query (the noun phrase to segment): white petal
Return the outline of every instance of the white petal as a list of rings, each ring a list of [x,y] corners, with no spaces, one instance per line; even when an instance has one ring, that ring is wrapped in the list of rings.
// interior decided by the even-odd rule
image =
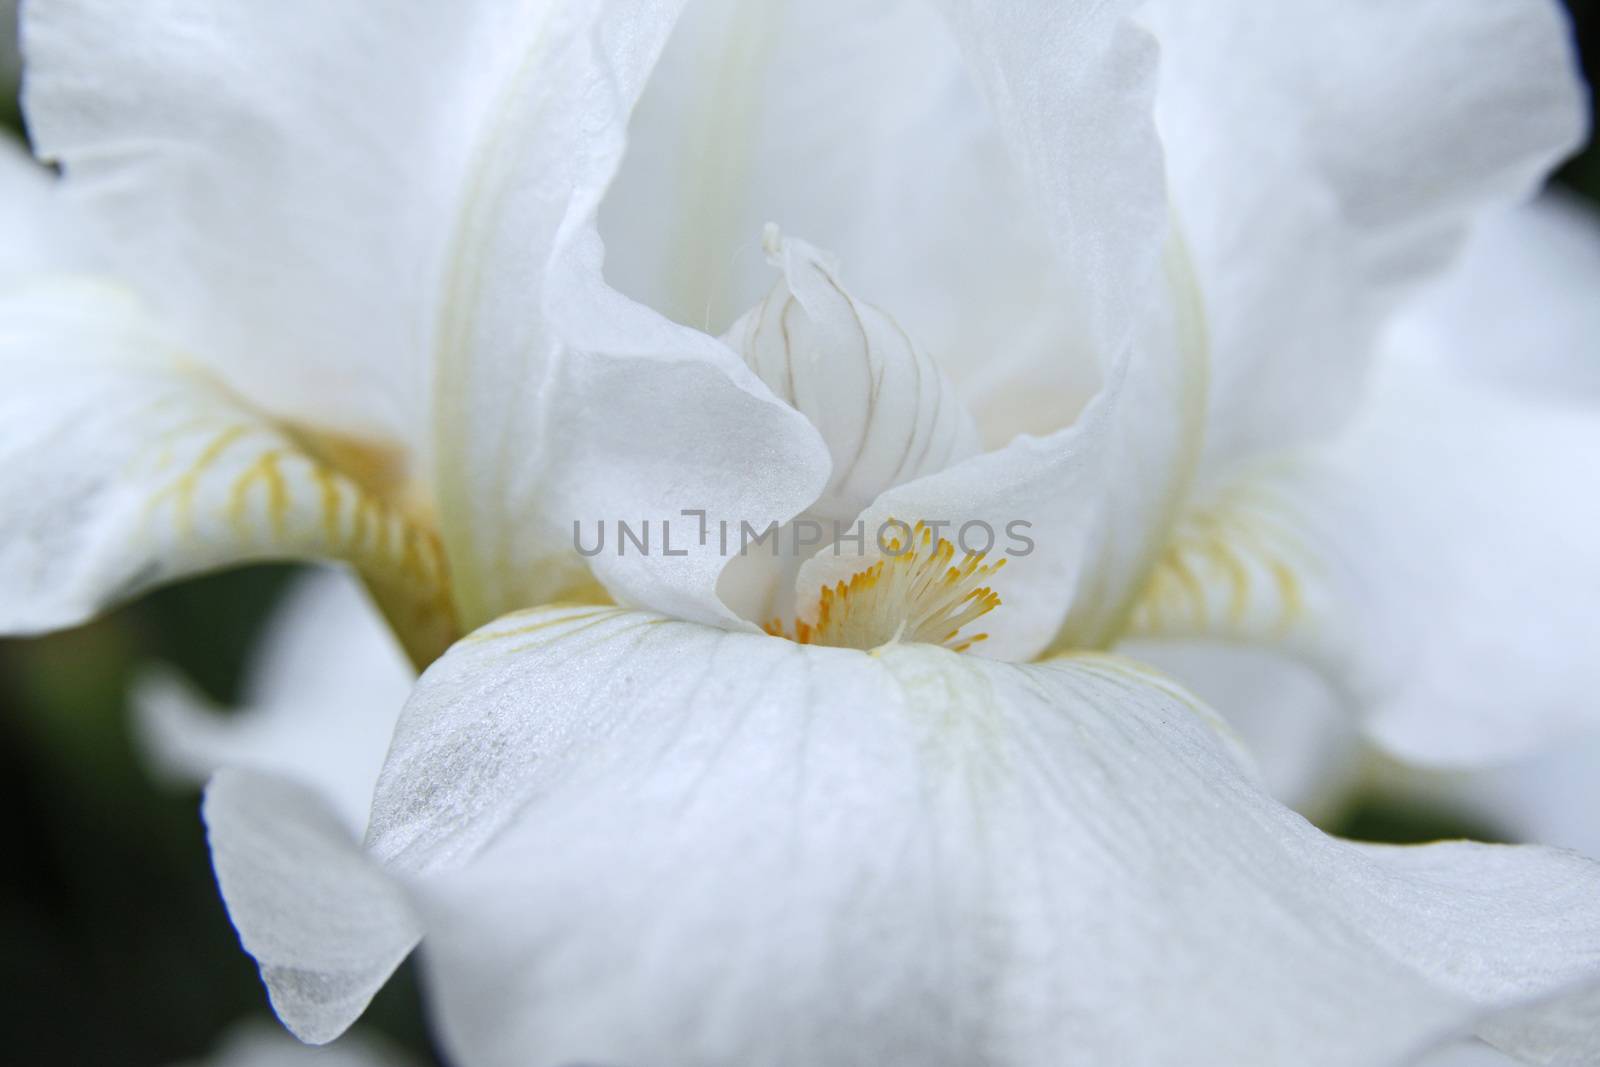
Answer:
[[[1187,504],[1137,602],[1122,638],[1245,641],[1280,646],[1322,668],[1347,669],[1364,637],[1361,625],[1381,642],[1395,640],[1383,602],[1367,604],[1364,618],[1352,609],[1355,599],[1376,593],[1362,587],[1375,561],[1350,558],[1387,548],[1374,532],[1376,520],[1360,506],[1362,478],[1379,476],[1374,472],[1340,472],[1293,457],[1247,466],[1228,480],[1201,486]]]
[[[1158,268],[1168,216],[1160,153],[1150,113],[1155,85],[1156,44],[1127,18],[1135,3],[1066,5],[1040,0],[999,8],[969,0],[942,0],[964,53],[1019,165],[1025,186],[1043,210],[1046,231],[1066,265],[1065,279],[1074,291],[1062,296],[1085,320],[1084,332],[1103,366],[1109,366],[1138,330]]]
[[[312,1043],[330,1042],[349,1026],[415,944],[419,933],[407,902],[394,882],[366,857],[339,813],[312,789],[284,779],[249,771],[222,770],[207,787],[203,809],[218,882],[243,946],[256,960],[278,1016],[297,1037]]]
[[[1416,1063],[1416,1067],[1507,1067],[1526,1062],[1509,1056],[1484,1043],[1475,1041],[1470,1043],[1463,1043],[1429,1054]]]
[[[1220,713],[1260,771],[1272,797],[1313,820],[1333,813],[1345,804],[1363,769],[1359,727],[1345,701],[1321,674],[1297,659],[1270,649],[1251,645],[1196,641],[1133,641],[1117,645],[1118,652],[1156,667]]]
[[[216,1051],[204,1059],[186,1063],[181,1067],[405,1067],[411,1060],[381,1041],[367,1035],[353,1034],[341,1039],[336,1045],[320,1048],[306,1045],[278,1029],[256,1024],[244,1024],[233,1028]]]
[[[1600,605],[1590,591],[1600,588],[1600,558],[1591,533],[1600,525],[1600,495],[1592,491],[1600,464],[1600,408],[1512,396],[1502,384],[1458,381],[1441,367],[1443,351],[1380,380],[1380,402],[1336,460],[1343,468],[1377,471],[1375,480],[1363,486],[1363,507],[1383,521],[1378,531],[1389,547],[1369,555],[1368,589],[1386,580],[1383,605],[1416,634],[1407,659],[1392,670],[1404,683],[1379,691],[1372,731],[1379,742],[1410,760],[1459,762],[1510,758],[1555,738],[1600,725]],[[1454,351],[1455,338],[1472,335],[1473,320],[1438,325],[1433,341]]]
[[[1520,761],[1466,774],[1454,794],[1498,826],[1507,828],[1517,840],[1572,849],[1588,857],[1600,858],[1600,731],[1593,731]]]
[[[242,699],[250,705],[281,707],[304,701],[334,705],[365,696],[371,705],[387,706],[395,696],[403,703],[415,681],[416,672],[405,660],[366,591],[345,569],[325,567],[303,574],[289,590],[264,626],[242,680]]]
[[[416,676],[386,624],[352,575],[330,569],[305,576],[285,595],[252,659],[241,707],[219,715],[202,696],[173,674],[154,670],[141,679],[132,696],[140,734],[152,762],[169,777],[191,784],[201,783],[222,767],[235,766],[275,773],[309,786],[328,798],[354,832],[364,831],[375,784],[397,719]]]
[[[8,132],[0,129],[0,232],[5,235],[0,244],[0,284],[9,286],[36,274],[84,267],[89,260],[84,254],[85,238],[62,205],[57,180],[49,170],[32,158],[27,146]]]
[[[1433,288],[1407,317],[1426,331],[1430,322],[1471,324],[1451,330],[1446,358],[1514,389],[1539,393],[1559,401],[1600,408],[1600,301],[1594,300],[1594,287],[1600,283],[1600,214],[1585,202],[1553,188],[1532,204],[1491,217],[1476,229],[1461,263],[1445,283]]]
[[[1154,58],[1144,41],[1118,24],[1122,3],[1087,10],[1042,3],[1015,4],[998,23],[955,4],[953,24],[919,3],[864,5],[838,0],[747,5],[731,0],[702,0],[688,7],[634,117],[624,167],[606,202],[601,223],[611,250],[608,272],[624,290],[683,322],[721,331],[768,288],[757,248],[762,226],[771,221],[838,254],[862,297],[894,314],[963,390],[995,447],[1021,430],[1045,433],[1069,423],[1099,382],[1094,316],[1130,315],[1157,256],[1163,216],[1159,155],[1149,114]],[[1042,83],[1006,90],[1000,80],[1029,76],[1037,60]],[[1026,373],[1034,386],[1028,393],[1010,388]]]
[[[25,7],[28,126],[42,157],[61,161],[77,206],[105,232],[117,272],[134,281],[181,338],[239,391],[277,414],[350,433],[418,442],[427,417],[431,316],[438,299],[446,240],[455,217],[469,146],[487,122],[503,65],[522,41],[485,2],[450,9],[411,2],[377,17],[365,7],[330,7],[312,0],[219,6],[206,0],[159,0],[134,10],[112,0],[42,0]]]
[[[1267,5],[1241,0],[1202,5],[1165,0],[1148,6],[1145,13],[1163,48],[1158,114],[1177,210],[1192,241],[1217,356],[1207,453],[1217,462],[1335,431],[1354,408],[1379,322],[1415,285],[1448,263],[1475,211],[1520,199],[1534,188],[1554,162],[1583,141],[1585,109],[1566,18],[1550,0],[1436,0],[1399,4],[1337,0]]]
[[[1499,1040],[1595,1039],[1594,1029],[1509,1032],[1498,1015],[1600,982],[1600,868],[1559,852],[1464,844],[1408,849],[1356,846],[1328,839],[1263,795],[1193,700],[1130,663],[1096,656],[1015,667],[922,646],[890,646],[875,655],[805,646],[612,610],[568,608],[509,617],[458,646],[426,675],[399,729],[369,837],[374,853],[407,870],[427,927],[426,960],[447,1044],[473,1067],[674,1059],[704,1064],[1293,1062],[1360,1065],[1395,1061],[1482,1024]]]
[[[598,4],[554,17],[505,98],[496,136],[478,146],[479,196],[469,203],[455,241],[458,261],[510,265],[498,273],[469,272],[453,279],[441,335],[437,434],[440,510],[462,616],[470,626],[509,610],[567,595],[594,572],[617,599],[699,619],[736,623],[714,594],[723,561],[713,545],[675,545],[685,556],[603,554],[585,563],[573,550],[575,523],[678,519],[686,508],[764,525],[792,517],[815,499],[827,477],[827,452],[806,419],[774,398],[727,346],[630,301],[605,284],[594,213],[620,159],[628,114],[676,13],[671,3],[646,13],[625,4]]]
[[[351,560],[371,579],[417,652],[437,648],[451,630],[438,545],[428,532],[322,461],[191,364],[127,293],[88,281],[44,282],[0,294],[0,367],[7,385],[0,395],[0,496],[8,502],[0,528],[0,582],[8,592],[0,611],[0,631],[35,632],[78,623],[108,604],[175,577],[242,561],[323,556]]]
[[[332,431],[403,443],[408,478],[436,494],[459,613],[471,626],[510,608],[590,591],[590,570],[572,550],[573,521],[670,516],[697,506],[760,520],[789,518],[814,497],[824,461],[805,420],[771,400],[723,345],[640,312],[604,287],[591,218],[619,155],[627,113],[675,12],[534,4],[406,5],[383,16],[306,1],[222,10],[198,0],[166,0],[137,14],[104,0],[45,0],[28,8],[29,119],[42,153],[63,163],[69,186],[181,339],[237,391],[272,414]],[[660,568],[607,558],[595,565],[616,596],[702,617],[724,618],[713,589],[720,561],[701,548]],[[775,462],[737,469],[726,455],[766,455]]]
[[[1165,290],[1148,310],[1140,330],[1110,369],[1106,386],[1074,425],[1044,438],[1022,435],[1007,446],[884,493],[862,517],[870,532],[890,522],[948,522],[943,534],[961,549],[962,527],[971,522],[973,540],[993,530],[996,554],[1014,556],[992,582],[1003,605],[983,619],[985,656],[1026,659],[1054,643],[1057,648],[1101,647],[1117,633],[1164,541],[1189,485],[1203,429],[1207,355],[1190,277],[1180,248],[1170,249]],[[796,590],[802,606],[813,604],[822,589],[870,564],[877,547],[868,533],[866,561],[851,553],[817,555],[801,568]]]
[[[1197,514],[1165,560],[1134,619],[1135,634],[1262,641],[1304,657],[1347,694],[1375,739],[1402,759],[1460,764],[1505,759],[1597,722],[1600,675],[1590,650],[1600,641],[1600,605],[1583,591],[1600,587],[1600,563],[1588,534],[1600,520],[1595,495],[1581,491],[1600,462],[1600,417],[1513,396],[1501,385],[1470,382],[1426,359],[1394,362],[1376,381],[1372,403],[1348,438],[1316,458],[1233,484],[1222,502]]]
[[[19,273],[34,269],[38,261],[47,255],[48,242],[41,239],[40,227],[35,220],[49,202],[52,182],[48,170],[34,161],[24,144],[8,132],[0,131],[0,226],[6,237],[0,244],[0,283],[11,284]]]
[[[1516,258],[1470,257],[1435,295],[1395,325],[1365,409],[1346,435],[1320,452],[1246,471],[1189,515],[1134,620],[1135,632],[1266,641],[1308,658],[1369,718],[1368,729],[1381,744],[1405,760],[1458,764],[1509,759],[1600,722],[1600,601],[1600,561],[1591,534],[1600,524],[1600,495],[1592,489],[1600,462],[1600,409],[1584,400],[1582,383],[1594,351],[1593,337],[1562,325],[1580,322],[1600,275],[1571,277],[1530,305],[1519,301],[1523,285],[1501,274],[1552,259],[1533,250],[1555,241],[1554,264],[1591,262],[1567,254],[1569,241],[1593,231],[1552,229],[1548,213],[1535,211],[1501,223],[1520,230]],[[1527,343],[1490,355],[1478,347],[1485,337],[1510,337],[1515,324],[1528,324]],[[1544,385],[1516,371],[1521,365],[1549,370]]]

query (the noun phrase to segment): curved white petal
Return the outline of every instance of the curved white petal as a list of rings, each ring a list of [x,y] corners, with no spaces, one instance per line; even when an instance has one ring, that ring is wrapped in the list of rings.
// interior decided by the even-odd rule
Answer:
[[[1510,387],[1562,403],[1600,408],[1600,302],[1593,298],[1596,285],[1600,285],[1600,213],[1591,205],[1553,187],[1532,204],[1490,217],[1476,229],[1459,266],[1445,283],[1430,289],[1407,317],[1412,333],[1439,329],[1431,324],[1464,324],[1450,330],[1446,355],[1456,365]]]
[[[1120,21],[1127,5],[1016,4],[1000,19],[967,4],[945,4],[946,20],[921,1],[863,5],[843,0],[742,4],[727,0],[702,0],[687,7],[629,129],[629,153],[601,218],[611,253],[608,271],[621,288],[682,322],[720,331],[767,290],[757,241],[769,221],[839,254],[859,295],[894,314],[961,388],[992,445],[1002,445],[1020,430],[1048,433],[1069,422],[1098,385],[1097,359],[1109,359],[1136,313],[1157,258],[1164,210],[1159,153],[1149,112],[1155,60],[1146,38]],[[1012,388],[1030,375],[1032,390]]]
[[[47,255],[48,243],[40,240],[35,219],[48,203],[52,184],[50,173],[32,158],[25,144],[7,132],[0,135],[0,221],[5,237],[0,244],[0,283],[11,284],[19,273],[33,269],[37,260]]]
[[[610,609],[563,608],[510,616],[458,646],[426,675],[400,726],[375,809],[368,848],[408,882],[426,925],[425,956],[446,1039],[461,1062],[487,1067],[678,1058],[706,1064],[941,1063],[1393,1062],[1481,1027],[1500,1043],[1567,1041],[1566,1051],[1595,1052],[1594,1023],[1573,1032],[1552,1014],[1600,978],[1600,869],[1565,853],[1461,843],[1405,850],[1331,841],[1266,797],[1191,697],[1125,661],[1090,656],[1015,667],[922,646],[889,646],[874,654],[810,647]]]
[[[1581,491],[1600,460],[1600,416],[1514,396],[1502,385],[1471,381],[1425,357],[1395,361],[1377,377],[1371,404],[1346,438],[1312,458],[1255,473],[1231,484],[1217,502],[1192,516],[1155,575],[1134,618],[1135,635],[1263,642],[1304,658],[1319,669],[1365,717],[1369,734],[1399,757],[1424,762],[1467,763],[1506,759],[1596,722],[1600,679],[1591,650],[1600,639],[1600,607],[1583,591],[1600,587],[1600,566],[1589,533],[1600,520],[1595,496]]]
[[[330,469],[307,445],[263,418],[190,362],[129,294],[93,281],[42,282],[0,294],[0,363],[7,385],[0,397],[0,495],[8,502],[0,523],[0,580],[7,594],[0,608],[0,632],[31,633],[77,623],[110,603],[175,577],[247,560],[329,557],[351,560],[375,584],[415,653],[431,659],[451,631],[442,561],[432,535],[351,479]]]
[[[136,13],[104,0],[44,0],[28,6],[28,114],[41,154],[62,162],[69,190],[179,337],[229,385],[274,416],[403,446],[406,477],[435,502],[455,581],[456,610],[469,627],[504,611],[593,586],[588,565],[572,551],[574,520],[665,518],[697,506],[762,521],[788,518],[812,499],[823,474],[821,451],[804,419],[773,401],[723,345],[636,308],[603,285],[592,217],[616,164],[630,107],[675,14],[672,3],[643,13],[631,5],[405,3],[393,10],[338,9],[305,0],[267,6],[167,0]],[[713,588],[721,561],[697,546],[684,562],[602,559],[593,565],[615,596],[699,617],[724,619]],[[728,453],[772,457],[758,468],[729,464]]]
[[[1600,730],[1593,730],[1520,757],[1486,766],[1467,768],[1428,768],[1387,761],[1375,762],[1370,776],[1377,794],[1398,803],[1421,803],[1462,811],[1508,840],[1570,849],[1588,857],[1600,857],[1600,736]]]
[[[1600,461],[1600,412],[1582,392],[1595,352],[1593,337],[1571,326],[1581,323],[1599,275],[1569,277],[1528,304],[1521,273],[1531,264],[1600,264],[1572,247],[1596,236],[1592,225],[1558,228],[1549,209],[1519,212],[1497,224],[1496,247],[1519,247],[1516,257],[1472,256],[1427,300],[1394,325],[1365,409],[1343,437],[1319,451],[1241,471],[1190,511],[1133,619],[1135,632],[1158,636],[1222,637],[1272,643],[1310,660],[1365,715],[1372,735],[1397,756],[1423,762],[1466,763],[1508,759],[1600,721],[1600,605],[1589,592],[1600,587],[1600,561],[1591,532],[1600,524],[1600,496],[1591,490]],[[1486,351],[1484,341],[1515,339],[1517,323],[1528,329],[1511,350]]]
[[[218,883],[244,948],[255,958],[278,1016],[297,1037],[314,1044],[334,1040],[350,1025],[413,947],[420,932],[407,901],[394,881],[365,855],[339,811],[315,790],[291,780],[255,771],[223,769],[209,783],[202,808]]]
[[[437,423],[440,506],[462,614],[468,625],[567,593],[594,572],[616,598],[707,621],[737,622],[715,597],[715,580],[725,562],[711,545],[678,544],[683,556],[602,553],[585,563],[573,551],[575,522],[661,522],[691,508],[764,526],[794,516],[815,498],[827,477],[827,452],[806,419],[775,399],[727,346],[630,301],[605,283],[594,214],[621,157],[627,118],[676,13],[676,3],[639,12],[634,5],[604,3],[554,11],[501,100],[501,121],[474,151],[480,184],[464,208],[453,255],[458,263],[508,264],[499,274],[467,269],[453,274],[439,341]]]
[[[1508,396],[1504,387],[1456,380],[1433,359],[1380,376],[1376,404],[1333,462],[1364,474],[1359,501],[1382,543],[1360,558],[1373,569],[1365,574],[1364,589],[1382,591],[1356,611],[1382,611],[1406,640],[1383,648],[1380,634],[1364,634],[1372,736],[1394,753],[1417,761],[1463,762],[1509,758],[1551,739],[1600,724],[1600,605],[1589,591],[1600,588],[1600,559],[1591,533],[1600,526],[1600,494],[1586,491],[1600,466],[1600,410],[1580,410]]]
[[[1463,775],[1454,794],[1496,825],[1505,827],[1519,840],[1571,849],[1590,857],[1600,857],[1600,731],[1591,731],[1558,746],[1515,762]]]
[[[112,267],[136,283],[185,344],[235,388],[273,413],[350,433],[418,443],[427,415],[429,317],[437,301],[441,263],[469,145],[486,121],[501,62],[518,41],[488,3],[450,7],[408,1],[378,14],[364,4],[333,7],[310,0],[266,3],[159,0],[133,9],[112,0],[43,0],[24,7],[25,109],[39,155],[62,164],[75,205],[105,234]]]
[[[330,1047],[307,1046],[278,1029],[256,1024],[242,1024],[231,1029],[214,1053],[203,1059],[185,1063],[182,1067],[404,1067],[412,1061],[383,1042],[365,1034],[351,1034]]]
[[[62,203],[58,180],[46,167],[34,160],[26,145],[8,131],[0,130],[0,234],[0,286],[10,286],[38,274],[79,269],[93,261],[86,253],[86,238]]]
[[[1474,213],[1529,194],[1553,163],[1584,139],[1585,105],[1566,18],[1552,0],[1429,0],[1399,4],[1371,0],[1262,5],[1249,0],[1202,4],[1160,0],[1143,11],[1163,49],[1157,113],[1176,207],[1190,234],[1213,330],[1216,365],[1207,448],[1214,463],[1335,431],[1354,409],[1380,321],[1456,252]]]
[[[983,620],[985,656],[1025,659],[1047,648],[1100,648],[1117,636],[1187,494],[1203,431],[1207,360],[1204,332],[1183,252],[1174,242],[1167,259],[1166,287],[1147,309],[1141,329],[1108,370],[1106,386],[1072,426],[1045,437],[1020,436],[1008,445],[886,492],[862,515],[867,531],[867,559],[824,551],[800,569],[796,592],[803,610],[816,602],[819,590],[859,571],[877,555],[873,533],[893,521],[947,523],[943,535],[960,547],[982,551],[983,537],[993,532],[993,556],[1008,555],[1007,567],[990,581],[1003,603]],[[976,545],[968,545],[961,530],[971,522]]]
[[[1139,5],[1115,1],[1090,5],[1064,5],[1041,0],[999,8],[972,0],[942,0],[966,58],[1019,166],[1024,186],[1040,207],[1046,231],[1066,267],[1063,277],[1070,291],[1060,295],[1083,320],[1082,331],[1102,366],[1108,368],[1139,331],[1156,278],[1169,214],[1160,152],[1150,114],[1158,55],[1154,41],[1127,17]]]
[[[1317,670],[1280,651],[1251,645],[1200,641],[1129,641],[1116,646],[1117,652],[1156,667],[1217,711],[1249,753],[1272,797],[1313,820],[1331,813],[1346,802],[1363,769],[1361,735],[1343,696]]]
[[[1356,600],[1381,594],[1362,585],[1384,561],[1367,557],[1390,548],[1377,533],[1377,519],[1360,505],[1363,478],[1378,476],[1374,471],[1339,471],[1292,456],[1246,465],[1225,481],[1201,486],[1187,503],[1142,591],[1121,637],[1258,642],[1286,648],[1323,668],[1347,668],[1363,639],[1363,631],[1351,625]],[[1371,604],[1362,624],[1382,641],[1395,641],[1388,617]]]
[[[139,732],[152,763],[167,776],[191,784],[202,783],[219,769],[232,766],[273,772],[308,785],[328,798],[354,832],[364,830],[375,785],[396,721],[415,680],[415,672],[358,582],[344,571],[326,570],[306,575],[284,596],[252,658],[240,707],[221,715],[180,678],[167,671],[150,671],[132,694]]]

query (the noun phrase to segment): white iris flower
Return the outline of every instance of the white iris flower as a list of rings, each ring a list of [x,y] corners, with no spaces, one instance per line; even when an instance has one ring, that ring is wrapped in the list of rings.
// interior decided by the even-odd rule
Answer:
[[[65,177],[7,157],[0,400],[0,624],[13,633],[67,625],[155,583],[245,559],[317,557],[354,565],[423,675],[400,714],[359,843],[347,801],[252,761],[213,780],[206,806],[221,888],[286,1024],[313,1042],[343,1030],[420,937],[442,1036],[465,1067],[586,1062],[731,1064],[1392,1063],[1473,1033],[1520,1054],[1565,1062],[1600,1056],[1600,868],[1565,852],[1456,843],[1401,850],[1330,840],[1274,800],[1210,711],[1167,675],[1111,651],[1127,642],[1250,645],[1328,677],[1400,750],[1524,743],[1595,688],[1587,598],[1540,599],[1600,579],[1594,550],[1504,520],[1522,506],[1573,536],[1591,520],[1599,423],[1458,383],[1426,351],[1382,367],[1374,405],[1361,405],[1382,324],[1454,254],[1477,215],[1523,198],[1584,132],[1581,98],[1558,9],[1542,1],[1239,3],[692,3],[393,3],[35,0],[25,10],[26,104],[36,151]],[[1028,529],[1033,549],[1005,562],[912,528],[889,549],[729,561],[716,536],[660,545],[660,523],[686,512],[792,532],[826,520]],[[657,552],[574,549],[573,522],[655,520]]]

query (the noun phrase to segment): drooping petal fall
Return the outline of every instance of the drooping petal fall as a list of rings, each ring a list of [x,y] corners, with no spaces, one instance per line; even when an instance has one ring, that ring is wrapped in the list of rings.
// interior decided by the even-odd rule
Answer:
[[[0,487],[8,503],[0,533],[0,578],[8,592],[0,617],[0,631],[29,634],[79,623],[107,606],[167,580],[242,561],[319,557],[349,560],[369,579],[413,656],[426,663],[454,636],[447,572],[437,540],[375,483],[363,483],[330,464],[316,441],[270,421],[187,358],[131,294],[90,279],[63,279],[10,288],[0,295],[0,359],[8,384],[0,403],[7,432],[0,444]]]
[[[277,1017],[301,1040],[321,1044],[335,1039],[349,1027],[412,949],[421,933],[411,908],[395,881],[364,855],[342,812],[313,787],[265,772],[228,768],[215,775],[207,788],[203,808],[217,881],[243,946],[257,962]]]
[[[462,643],[429,672],[402,720],[368,834],[369,857],[405,885],[425,931],[424,951],[447,1044],[461,1061],[487,1067],[678,1058],[706,1064],[922,1063],[1295,1062],[1352,1065],[1394,1061],[1477,1030],[1514,1047],[1593,1055],[1581,1030],[1564,1029],[1561,1008],[1600,980],[1600,868],[1565,853],[1464,844],[1394,850],[1330,840],[1265,796],[1200,705],[1170,684],[1125,661],[1094,655],[1016,667],[923,646],[892,645],[870,655],[724,631],[613,609],[561,608],[509,617]],[[289,945],[362,895],[360,874],[308,921],[291,857],[281,856],[282,891],[295,908],[233,910],[247,942]],[[236,858],[250,850],[212,820],[213,840]],[[395,910],[394,937],[410,929]]]

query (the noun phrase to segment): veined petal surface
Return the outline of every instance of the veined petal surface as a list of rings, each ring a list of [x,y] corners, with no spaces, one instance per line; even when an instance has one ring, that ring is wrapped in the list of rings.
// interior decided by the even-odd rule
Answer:
[[[1138,316],[1158,262],[1165,215],[1160,156],[1150,113],[1156,55],[1147,36],[1125,20],[1130,4],[1070,5],[1024,2],[995,17],[980,5],[791,0],[758,5],[704,0],[687,6],[629,127],[627,158],[600,216],[609,249],[608,274],[625,291],[679,321],[720,333],[769,287],[758,247],[763,226],[772,222],[838,255],[858,296],[891,312],[959,387],[992,448],[1022,432],[1048,433],[1068,424],[1088,399]]]
[[[949,380],[891,314],[852,296],[841,283],[839,266],[834,258],[802,241],[783,236],[770,226],[763,247],[780,277],[759,303],[735,321],[723,338],[776,395],[804,414],[819,431],[829,451],[832,469],[824,494],[809,509],[810,514],[847,524],[887,488],[945,468],[982,450],[975,428]]]
[[[1344,811],[1366,768],[1367,749],[1345,694],[1320,671],[1282,649],[1266,645],[1224,641],[1133,641],[1118,643],[1116,652],[1155,668],[1181,684],[1225,719],[1231,732],[1250,755],[1272,797],[1318,822]],[[1557,843],[1530,838],[1541,845]]]
[[[261,771],[227,768],[217,773],[207,787],[202,808],[218,884],[244,949],[256,960],[275,1011],[286,1027],[303,1041],[319,1044],[334,1040],[350,1026],[413,948],[421,932],[412,909],[396,881],[366,855],[340,810],[320,791],[290,778]]]
[[[409,0],[376,8],[364,4],[328,5],[309,0],[262,4],[241,0],[157,0],[134,9],[111,0],[43,0],[24,9],[25,108],[39,156],[62,164],[70,198],[106,239],[107,269],[138,284],[164,323],[224,380],[272,414],[351,434],[425,445],[432,332],[447,242],[468,172],[469,147],[493,117],[494,96],[525,37],[527,3],[443,5]]]
[[[1162,287],[1152,298],[1139,329],[1109,368],[1105,386],[1073,425],[1046,436],[1020,435],[1004,447],[884,492],[862,516],[867,531],[868,564],[878,549],[872,534],[892,521],[949,523],[942,534],[954,544],[965,544],[967,524],[980,545],[992,533],[994,558],[1015,554],[991,583],[1003,602],[984,622],[983,655],[1022,660],[1044,651],[1103,647],[1120,633],[1188,494],[1203,434],[1208,362],[1205,330],[1180,236],[1171,237]],[[820,589],[847,577],[865,565],[859,556],[824,551],[805,562],[795,587],[803,610],[815,603]]]
[[[458,264],[512,263],[514,271],[455,270],[439,337],[436,425],[442,527],[450,551],[461,615],[471,626],[518,607],[572,594],[595,574],[613,597],[688,617],[738,625],[716,596],[715,581],[725,562],[710,545],[679,545],[676,553],[624,554],[618,539],[586,564],[573,552],[576,522],[663,522],[693,508],[758,524],[789,519],[816,498],[827,478],[827,450],[804,416],[776,400],[730,348],[706,334],[670,321],[609,287],[602,274],[604,250],[595,227],[596,211],[622,155],[626,123],[680,5],[598,4],[551,8],[503,96],[496,128],[475,147],[476,185],[456,230],[454,258]]]
[[[1392,1063],[1478,1029],[1500,1042],[1590,1056],[1597,1050],[1549,1014],[1600,979],[1600,868],[1561,852],[1464,844],[1391,849],[1332,841],[1269,799],[1192,697],[1128,661],[1088,655],[1017,667],[923,646],[887,646],[872,654],[804,646],[612,609],[556,608],[506,618],[459,645],[427,674],[402,721],[369,831],[369,851],[408,884],[425,929],[425,955],[450,1050],[471,1067],[676,1059],[702,1064],[1219,1062]]]
[[[8,430],[0,444],[0,493],[8,503],[0,529],[0,580],[8,592],[0,612],[0,631],[28,634],[78,623],[111,603],[173,578],[240,561],[324,557],[348,559],[371,581],[415,657],[430,660],[451,637],[447,578],[438,543],[430,533],[365,485],[329,467],[311,446],[272,423],[187,359],[132,295],[93,280],[44,281],[0,292],[0,364],[7,378],[0,414]]]
[[[101,0],[48,0],[28,7],[28,115],[41,156],[62,163],[66,192],[111,249],[108,267],[132,278],[185,349],[266,415],[329,434],[379,440],[395,451],[408,488],[432,505],[452,574],[453,611],[469,626],[552,596],[594,595],[594,572],[615,598],[731,623],[713,591],[721,561],[697,545],[686,559],[582,559],[573,551],[574,521],[664,519],[694,507],[765,521],[798,513],[825,479],[825,457],[808,424],[768,395],[726,346],[637,307],[604,285],[592,217],[619,158],[627,118],[676,8],[530,2],[443,7],[413,0],[375,12],[303,2],[268,5],[165,0],[136,14]]]

